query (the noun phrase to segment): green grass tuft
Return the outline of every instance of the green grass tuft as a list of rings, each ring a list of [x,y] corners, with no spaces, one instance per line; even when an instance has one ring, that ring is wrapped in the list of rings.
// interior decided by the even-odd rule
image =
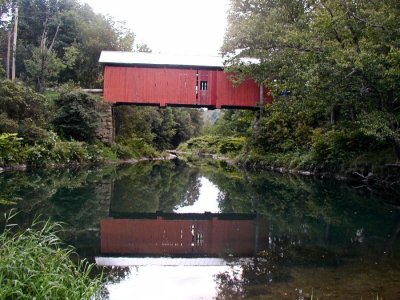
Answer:
[[[61,228],[60,224],[48,221],[46,222],[34,221],[31,227],[27,229],[16,231],[16,226],[9,223],[13,216],[6,216],[7,224],[4,231],[0,236],[0,299],[95,299],[99,297],[101,288],[101,278],[92,279],[89,275],[94,265],[84,261],[75,264],[70,260],[71,255],[75,255],[74,249],[70,247],[66,249],[61,247],[61,242],[56,234]]]

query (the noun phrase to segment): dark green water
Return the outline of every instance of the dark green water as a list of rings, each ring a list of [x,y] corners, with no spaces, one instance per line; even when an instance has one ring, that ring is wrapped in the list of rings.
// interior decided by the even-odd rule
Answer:
[[[205,266],[192,261],[162,262],[155,260],[145,260],[140,263],[122,259],[113,260],[111,264],[120,266],[109,271],[114,276],[107,284],[111,299],[321,299],[400,299],[400,262],[399,258],[400,230],[400,210],[393,204],[400,203],[399,195],[393,192],[387,194],[336,182],[265,172],[252,173],[241,171],[231,167],[205,165],[201,167],[190,167],[182,161],[170,161],[85,170],[68,170],[4,173],[0,175],[0,207],[2,212],[15,207],[19,212],[16,220],[22,226],[28,226],[36,215],[65,223],[65,231],[62,236],[66,243],[74,245],[81,255],[92,260],[108,256],[101,252],[100,220],[158,211],[169,212],[183,212],[256,213],[267,225],[267,238],[258,256],[241,261],[224,257]],[[163,290],[162,295],[152,294],[153,290]],[[159,285],[158,289],[150,288]]]

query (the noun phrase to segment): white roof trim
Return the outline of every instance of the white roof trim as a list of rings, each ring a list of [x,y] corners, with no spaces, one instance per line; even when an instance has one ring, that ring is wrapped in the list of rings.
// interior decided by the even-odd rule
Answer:
[[[180,56],[137,52],[108,51],[107,51],[102,51],[99,62],[103,64],[121,64],[144,65],[160,65],[183,66],[215,67],[220,68],[224,68],[224,59],[220,56],[188,56],[184,55]]]

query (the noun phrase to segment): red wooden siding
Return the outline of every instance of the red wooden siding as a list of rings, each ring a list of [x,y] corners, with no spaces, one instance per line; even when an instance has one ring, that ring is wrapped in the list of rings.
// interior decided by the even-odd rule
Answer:
[[[145,104],[165,106],[166,105],[212,107],[256,107],[260,100],[260,90],[259,85],[252,80],[247,80],[235,88],[229,80],[229,75],[222,70],[217,69],[211,70],[198,70],[191,68],[178,68],[166,67],[162,68],[130,66],[112,66],[106,65],[104,73],[104,99],[109,102],[116,103],[128,103]],[[265,90],[265,101],[270,103],[271,99]]]
[[[236,255],[248,256],[254,254],[256,250],[256,242],[263,243],[266,245],[266,234],[261,234],[256,229],[256,221],[252,220],[220,220],[216,219],[208,220],[169,220],[159,219],[155,220],[141,219],[107,219],[101,221],[101,252],[107,254],[134,254],[157,255],[201,255],[218,256],[222,254],[232,253]],[[256,240],[256,233],[260,236]]]
[[[194,87],[196,86],[196,71],[192,70],[169,69],[163,68],[116,67],[106,66],[104,76],[104,97],[107,101],[116,103],[120,102],[144,104],[157,104],[163,106],[167,103],[172,102],[175,104],[188,105],[196,105],[196,92]]]
[[[218,86],[217,91],[216,100],[217,98],[216,104],[217,108],[226,106],[233,107],[256,107],[260,100],[260,87],[254,80],[248,79],[238,86],[234,86],[229,78],[230,74],[222,71],[216,71],[217,75],[216,85]],[[265,88],[264,95],[264,103],[271,102],[271,97],[267,95],[269,94]]]

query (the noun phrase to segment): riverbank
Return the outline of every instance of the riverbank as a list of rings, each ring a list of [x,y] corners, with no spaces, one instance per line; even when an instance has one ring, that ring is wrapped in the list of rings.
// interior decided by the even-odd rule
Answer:
[[[56,168],[75,167],[91,165],[98,165],[114,163],[117,164],[144,160],[163,159],[168,158],[169,154],[158,151],[151,145],[139,138],[133,138],[121,140],[111,145],[107,145],[100,142],[92,143],[73,141],[65,141],[56,136],[51,140],[31,145],[23,143],[23,139],[18,137],[17,133],[7,134],[0,134],[0,172],[11,171],[24,171],[29,169],[44,168]]]
[[[167,153],[161,156],[157,157],[149,157],[135,158],[125,159],[105,160],[100,162],[92,163],[88,163],[88,162],[80,164],[79,163],[63,164],[52,164],[40,167],[36,166],[29,166],[25,164],[19,164],[7,166],[0,167],[0,174],[4,172],[13,171],[22,171],[22,172],[34,169],[42,168],[51,169],[73,168],[77,168],[87,166],[98,166],[115,165],[130,164],[134,164],[145,161],[161,161],[172,160],[177,158],[177,156],[167,152]]]
[[[381,172],[377,173],[372,172],[364,173],[366,171],[349,168],[346,172],[334,172],[328,171],[318,168],[311,170],[293,169],[286,167],[281,167],[270,165],[262,161],[256,162],[250,162],[246,161],[242,162],[238,161],[237,164],[243,166],[248,169],[259,171],[265,170],[283,173],[297,174],[304,176],[313,176],[324,179],[325,178],[334,179],[340,181],[345,181],[360,184],[356,188],[371,187],[389,189],[398,189],[400,186],[400,179],[399,175],[400,171],[400,164],[389,164],[381,167],[386,169],[385,173]]]
[[[257,170],[268,170],[283,173],[292,173],[307,176],[315,176],[321,178],[329,178],[341,181],[346,181],[358,184],[358,187],[392,189],[394,190],[400,188],[400,164],[396,161],[395,157],[391,155],[386,150],[381,152],[367,154],[362,156],[355,156],[336,165],[326,164],[320,161],[312,160],[308,154],[288,153],[284,154],[254,155],[248,153],[239,155],[235,160],[236,164],[240,165],[248,169]]]
[[[179,156],[188,159],[195,160],[199,158],[206,158],[214,160],[224,161],[232,165],[255,171],[272,171],[282,173],[287,173],[296,174],[304,176],[314,176],[320,178],[327,178],[355,183],[357,188],[373,188],[395,190],[400,188],[400,164],[397,160],[393,149],[384,149],[375,153],[369,152],[362,155],[348,154],[347,158],[336,164],[331,161],[317,160],[309,153],[294,152],[278,153],[257,153],[246,148],[245,139],[236,138],[206,137],[200,137],[191,140],[179,147],[175,153]]]

